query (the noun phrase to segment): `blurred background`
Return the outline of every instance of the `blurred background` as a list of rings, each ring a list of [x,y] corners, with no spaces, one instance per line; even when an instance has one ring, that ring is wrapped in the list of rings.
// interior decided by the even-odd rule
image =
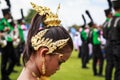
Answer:
[[[101,27],[106,19],[106,16],[104,10],[109,8],[109,5],[107,0],[0,0],[0,19],[4,18],[3,17],[3,15],[2,10],[8,8],[10,9],[10,12],[12,16],[12,20],[13,20],[15,25],[14,26],[18,24],[20,20],[22,21],[21,28],[23,31],[24,39],[24,43],[26,42],[27,33],[29,28],[32,17],[34,16],[36,12],[33,10],[31,5],[30,2],[33,2],[39,5],[46,6],[50,7],[53,12],[55,13],[58,5],[59,3],[61,4],[60,9],[58,13],[59,17],[60,18],[62,22],[61,23],[69,32],[73,40],[74,44],[74,50],[72,55],[68,61],[64,64],[62,65],[61,70],[56,73],[58,74],[53,75],[51,78],[51,80],[105,80],[105,69],[106,65],[104,48],[106,43],[106,41],[102,36],[102,32],[103,34]],[[83,65],[81,54],[81,52],[82,40],[80,36],[82,34],[82,30],[83,26],[87,26],[85,32],[89,33],[90,29],[88,26],[90,26],[89,23],[91,22],[91,18],[86,14],[86,10],[89,11],[89,12],[92,17],[92,19],[96,25],[97,26],[98,26],[99,33],[101,36],[101,49],[104,61],[102,62],[104,62],[102,75],[100,76],[96,76],[93,74],[93,70],[92,65],[93,64],[92,57],[92,43],[88,44],[89,50],[88,60],[90,60],[87,63],[87,68],[84,68]],[[19,59],[18,62],[20,63],[15,65],[14,69],[10,75],[10,79],[13,80],[17,80],[17,78],[19,75],[23,67],[22,60],[22,53],[24,44],[20,45],[17,50],[19,49]],[[99,67],[100,63],[98,59],[97,66]],[[2,58],[0,55],[0,63]],[[84,15],[85,21],[84,20],[82,15]],[[1,71],[0,73],[0,80],[1,78]],[[112,79],[113,77],[113,72],[112,74]],[[112,12],[114,12],[113,9]],[[0,67],[1,69],[1,64]],[[86,25],[87,24],[89,25]],[[114,70],[113,71],[114,73]]]
[[[11,10],[12,15],[15,20],[18,19],[22,18],[21,17],[20,9],[23,9],[23,13],[26,18],[30,12],[30,11],[32,8],[31,4],[29,3],[32,2],[33,2],[39,5],[43,5],[47,6],[51,8],[53,12],[56,12],[56,9],[59,3],[61,4],[61,8],[59,12],[59,16],[62,21],[62,25],[66,27],[70,26],[74,24],[81,25],[83,24],[83,21],[81,15],[84,14],[85,14],[85,10],[89,10],[92,16],[95,21],[95,23],[97,23],[99,25],[103,23],[105,19],[104,9],[107,9],[109,7],[107,1],[108,0],[73,0],[75,1],[71,0],[64,0],[66,1],[60,0],[52,0],[54,1],[46,0],[10,0]],[[6,3],[6,0],[1,0],[0,7],[0,9],[3,9],[8,7]],[[0,12],[0,17],[3,17],[1,10]],[[88,17],[86,17],[87,22],[89,22],[90,21]]]

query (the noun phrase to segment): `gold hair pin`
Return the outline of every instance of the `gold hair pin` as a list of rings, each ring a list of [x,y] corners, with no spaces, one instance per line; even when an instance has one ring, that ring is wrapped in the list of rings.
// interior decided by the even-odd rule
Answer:
[[[42,16],[45,15],[45,20],[43,21],[46,26],[49,27],[55,27],[53,26],[57,27],[55,26],[60,26],[61,20],[59,20],[58,15],[58,13],[57,15],[59,8],[60,10],[60,3],[58,6],[56,14],[55,14],[52,12],[51,12],[50,8],[43,6],[39,6],[31,2],[31,4],[33,8],[37,13],[38,11],[38,14]]]

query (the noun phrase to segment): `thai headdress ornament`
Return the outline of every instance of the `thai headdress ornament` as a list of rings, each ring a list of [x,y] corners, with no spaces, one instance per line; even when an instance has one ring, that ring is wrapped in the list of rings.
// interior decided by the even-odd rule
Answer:
[[[32,6],[36,12],[38,12],[39,15],[44,16],[45,16],[45,18],[43,22],[46,26],[47,28],[48,26],[48,29],[40,30],[42,31],[38,32],[35,36],[33,36],[31,40],[32,46],[34,49],[34,50],[38,50],[40,47],[44,46],[48,48],[50,50],[46,53],[48,54],[51,53],[57,49],[59,49],[63,48],[66,44],[68,42],[69,38],[65,39],[63,39],[53,42],[53,39],[47,38],[45,38],[43,37],[49,29],[50,26],[51,27],[59,27],[61,22],[58,17],[58,14],[57,13],[60,8],[60,3],[58,6],[56,14],[52,13],[50,9],[50,8],[43,6],[37,6],[36,4],[32,3],[31,4]]]

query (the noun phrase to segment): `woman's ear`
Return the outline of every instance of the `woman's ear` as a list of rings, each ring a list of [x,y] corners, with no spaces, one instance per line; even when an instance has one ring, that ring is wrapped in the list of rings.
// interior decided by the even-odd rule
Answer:
[[[50,49],[46,48],[42,48],[38,50],[38,55],[42,57],[44,57],[48,51]]]

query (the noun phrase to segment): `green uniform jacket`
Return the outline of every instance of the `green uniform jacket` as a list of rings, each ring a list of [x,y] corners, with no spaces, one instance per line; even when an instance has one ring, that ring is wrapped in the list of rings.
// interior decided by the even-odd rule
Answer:
[[[25,42],[24,36],[23,29],[22,29],[20,24],[18,24],[19,35],[22,42]]]
[[[4,31],[5,27],[9,27],[10,29],[10,31],[6,33],[9,35],[14,28],[13,28],[7,20],[8,19],[2,18],[0,21],[0,31]],[[10,42],[12,41],[12,37],[11,36],[7,36],[6,39],[9,43]]]
[[[92,38],[93,41],[92,41],[94,45],[100,45],[101,43],[99,39],[99,35],[98,30],[94,28],[92,32],[92,36],[93,40]]]
[[[85,41],[89,38],[88,37],[87,34],[83,28],[81,32],[81,36],[84,42]]]

